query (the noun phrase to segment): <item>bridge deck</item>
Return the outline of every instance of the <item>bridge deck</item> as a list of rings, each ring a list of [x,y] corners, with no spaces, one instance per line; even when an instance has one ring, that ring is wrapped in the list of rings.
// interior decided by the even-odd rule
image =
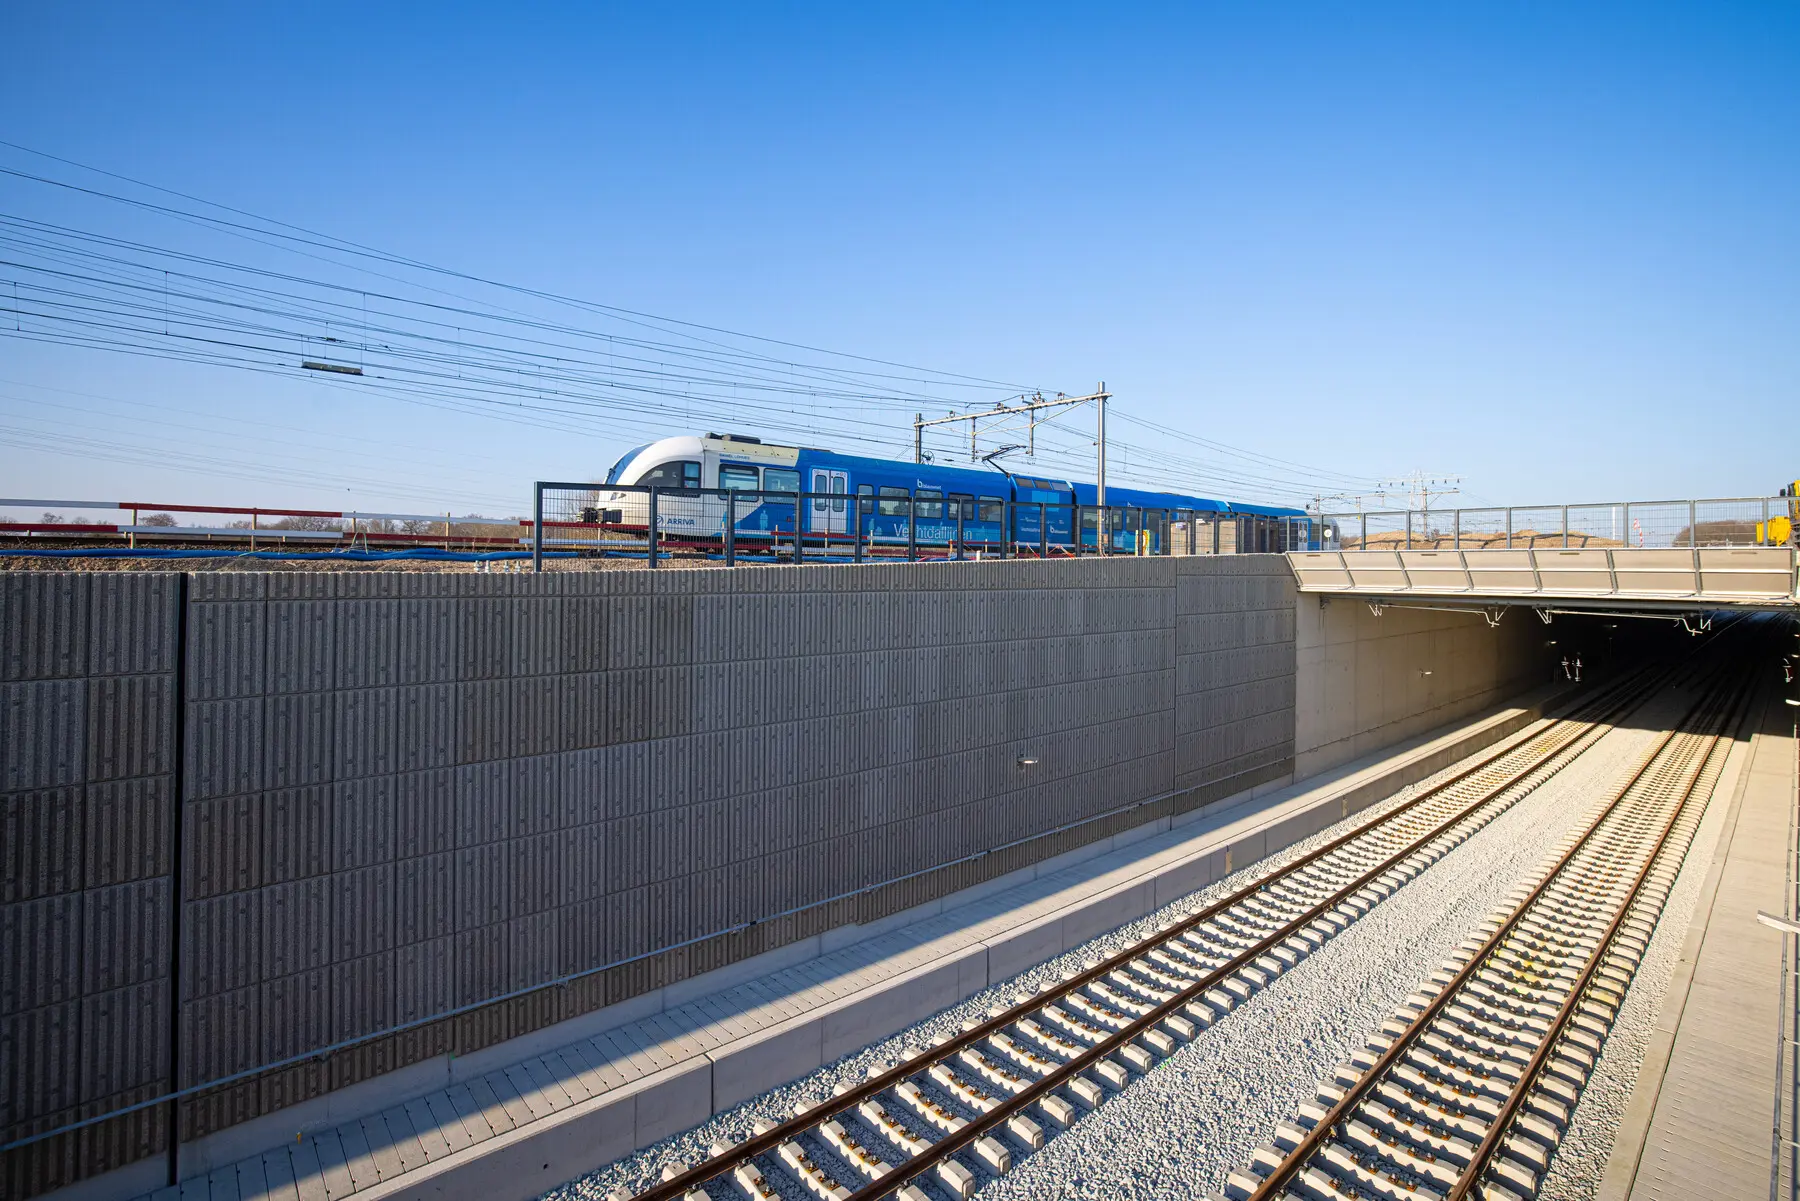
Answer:
[[[1472,606],[1515,605],[1628,608],[1691,611],[1698,609],[1791,608],[1800,603],[1800,579],[1795,549],[1778,547],[1665,548],[1560,548],[1309,551],[1288,554],[1301,593],[1340,594],[1370,599],[1460,600]]]

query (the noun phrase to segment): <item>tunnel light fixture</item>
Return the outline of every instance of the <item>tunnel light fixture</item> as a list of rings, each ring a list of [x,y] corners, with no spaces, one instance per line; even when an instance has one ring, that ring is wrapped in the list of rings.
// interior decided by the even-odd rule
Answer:
[[[1035,757],[1026,757],[1022,756],[1016,759],[1017,766],[1021,769],[1033,767],[1038,765],[1039,759]]]

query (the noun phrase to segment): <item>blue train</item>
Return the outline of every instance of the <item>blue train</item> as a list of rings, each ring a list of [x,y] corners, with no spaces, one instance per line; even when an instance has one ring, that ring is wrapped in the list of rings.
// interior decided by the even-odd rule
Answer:
[[[808,541],[850,543],[854,536],[877,544],[1000,546],[1006,544],[1005,523],[1012,522],[1010,542],[1015,546],[1097,550],[1102,536],[1095,484],[987,470],[851,456],[814,448],[774,445],[749,436],[709,434],[666,438],[629,451],[610,469],[604,484],[657,488],[657,536],[713,542],[723,535],[729,492],[746,493],[730,502],[739,539],[792,537],[797,519]],[[1331,535],[1305,510],[1108,486],[1105,543],[1114,552],[1212,551],[1217,530],[1227,551],[1286,551],[1331,546]],[[648,502],[643,491],[606,491],[603,484],[589,518],[622,531],[646,530]],[[767,494],[808,493],[800,503]]]

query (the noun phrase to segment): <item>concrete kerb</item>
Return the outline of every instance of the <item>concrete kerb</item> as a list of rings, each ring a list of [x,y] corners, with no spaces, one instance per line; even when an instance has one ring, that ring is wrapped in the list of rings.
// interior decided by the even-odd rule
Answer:
[[[376,1199],[478,1195],[524,1200],[801,1076],[1227,875],[1324,828],[1529,725],[1540,717],[1548,696],[1539,696],[1372,761],[1360,760],[1269,799],[1234,796],[1173,820],[1160,818],[1146,835],[1133,830],[1132,845],[1165,836],[1132,862],[1103,871],[1065,905],[857,993],[788,1019],[524,1126],[356,1195]],[[963,897],[952,896],[940,908],[951,911]]]
[[[1749,767],[1766,735],[1758,730],[1733,748],[1714,795],[1725,793],[1730,799],[1682,945],[1654,1024],[1643,1051],[1643,1057],[1596,1194],[1598,1201],[1625,1201],[1632,1193],[1693,983],[1693,978],[1710,924],[1714,902],[1724,873],[1751,775]]]

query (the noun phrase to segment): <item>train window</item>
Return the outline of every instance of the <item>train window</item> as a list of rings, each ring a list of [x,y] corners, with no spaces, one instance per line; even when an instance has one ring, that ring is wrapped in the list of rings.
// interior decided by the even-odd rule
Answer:
[[[978,520],[982,522],[999,522],[1004,520],[1004,501],[999,498],[984,496],[979,501]]]
[[[905,488],[882,486],[880,492],[879,510],[882,516],[906,516],[910,494]]]
[[[699,488],[701,478],[701,464],[696,461],[681,461],[660,464],[650,470],[638,482],[642,486],[667,488]]]
[[[759,489],[759,470],[754,466],[734,464],[721,464],[719,470],[720,485],[723,489],[754,491]]]
[[[843,496],[847,489],[847,479],[842,473],[834,473],[830,486],[830,491],[834,494],[834,498],[831,502],[832,512],[840,514],[846,512],[846,502]]]
[[[942,493],[938,490],[919,489],[916,494],[915,511],[918,518],[939,519],[943,516]]]
[[[857,486],[857,494],[859,498],[859,511],[864,514],[871,514],[875,511],[874,492],[873,486],[865,484]]]
[[[966,494],[950,494],[946,508],[946,516],[954,520],[960,510],[964,521],[975,521],[974,498]]]
[[[764,470],[765,491],[800,493],[800,474],[798,470],[769,467]]]

